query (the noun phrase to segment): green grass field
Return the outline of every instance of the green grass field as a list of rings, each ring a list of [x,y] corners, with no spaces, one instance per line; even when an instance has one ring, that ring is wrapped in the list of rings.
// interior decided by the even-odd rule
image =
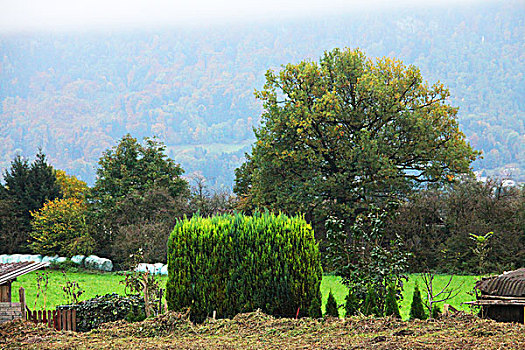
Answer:
[[[451,305],[460,310],[469,311],[469,306],[460,304],[463,302],[474,300],[474,296],[467,294],[473,289],[475,282],[478,278],[477,276],[454,276],[451,285],[454,288],[461,286],[459,294],[454,298],[446,302]],[[339,304],[344,304],[346,295],[348,294],[348,290],[341,282],[341,278],[337,276],[324,275],[321,285],[321,290],[323,298],[323,311],[330,289]],[[408,319],[410,305],[415,284],[417,281],[424,301],[426,297],[424,290],[424,283],[420,274],[411,274],[408,281],[404,284],[403,298],[400,304],[400,311],[403,319]],[[451,275],[437,275],[434,281],[434,290],[439,291],[445,286]],[[340,313],[344,314],[344,308],[340,308]],[[440,309],[444,303],[440,303],[439,305]]]
[[[80,299],[83,300],[113,292],[124,295],[124,285],[119,283],[124,278],[114,273],[93,273],[81,272],[75,273],[69,272],[64,275],[62,272],[49,270],[49,281],[46,294],[45,307],[49,309],[66,302],[66,297],[62,289],[68,280],[78,282],[82,289],[85,290]],[[44,298],[41,294],[37,299],[36,274],[44,271],[28,273],[18,278],[12,285],[13,301],[18,301],[18,290],[21,286],[25,288],[27,304],[30,309],[44,308]],[[455,276],[451,284],[455,287],[462,284],[460,295],[447,302],[458,309],[468,311],[468,307],[460,303],[475,299],[467,293],[472,289],[477,278],[476,276]],[[321,285],[321,290],[323,297],[323,311],[330,289],[339,304],[343,304],[348,291],[341,281],[339,276],[324,275]],[[420,275],[412,274],[405,286],[400,309],[403,319],[407,319],[414,286],[418,282],[424,299],[425,295],[422,289],[424,284]],[[449,275],[438,275],[436,279],[434,288],[438,290],[448,281]],[[161,285],[165,286],[167,276],[160,277]],[[341,307],[340,311],[344,316],[344,311]]]
[[[26,303],[30,309],[38,309],[44,307],[44,298],[41,294],[37,299],[37,273],[40,274],[47,272],[49,273],[49,281],[46,294],[45,307],[47,309],[53,308],[58,305],[64,304],[67,300],[62,288],[66,285],[67,281],[76,281],[85,292],[81,295],[80,300],[85,300],[96,296],[114,292],[120,294],[124,294],[124,285],[119,283],[124,278],[114,273],[91,273],[83,272],[73,273],[69,272],[65,274],[59,271],[51,270],[41,270],[18,277],[16,281],[12,284],[13,301],[18,301],[19,297],[18,293],[19,287],[24,287],[26,294]],[[35,300],[37,301],[35,306]]]

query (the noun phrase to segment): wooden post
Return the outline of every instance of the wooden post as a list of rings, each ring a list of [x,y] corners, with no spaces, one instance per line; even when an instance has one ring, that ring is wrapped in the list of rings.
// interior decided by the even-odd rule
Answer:
[[[12,281],[10,281],[9,283],[8,281],[8,286],[9,286],[7,290],[8,300],[10,302],[12,302],[12,294],[11,296],[12,291],[11,287]]]
[[[62,310],[57,310],[56,324],[57,324],[56,328],[59,332],[62,328],[61,317]]]
[[[67,326],[66,321],[67,310],[61,310],[61,318],[60,316],[61,322],[61,330],[67,330]]]
[[[524,312],[524,316],[523,321],[525,326],[525,304],[523,310]]]
[[[71,326],[71,310],[69,309],[70,310],[66,310],[66,330],[70,331],[72,327]]]
[[[158,311],[158,315],[163,314],[164,312],[164,310],[162,310],[162,299],[164,290],[161,288],[159,293],[160,295],[159,300]]]
[[[76,332],[76,309],[73,309],[72,312],[72,330]]]
[[[2,285],[0,285],[0,302],[11,302],[11,281],[9,281]]]
[[[59,316],[59,310],[54,310],[53,313],[53,324],[55,329],[58,330],[59,330],[59,322],[58,324]]]
[[[26,320],[26,304],[25,293],[25,289],[22,287],[20,287],[19,290],[19,300],[21,305],[22,319],[25,320]]]

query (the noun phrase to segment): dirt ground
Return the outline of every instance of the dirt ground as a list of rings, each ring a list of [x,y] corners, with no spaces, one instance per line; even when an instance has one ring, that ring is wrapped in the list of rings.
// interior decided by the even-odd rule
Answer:
[[[432,321],[416,321],[406,322],[390,318],[376,318],[354,317],[343,320],[337,319],[279,319],[257,312],[241,314],[232,319],[209,320],[199,325],[191,323],[186,316],[180,313],[171,312],[136,324],[123,321],[105,324],[100,328],[87,333],[61,332],[43,326],[20,321],[11,322],[0,325],[0,348],[5,349],[266,349],[452,349],[525,349],[525,326],[520,324],[498,323],[462,313],[454,316]]]

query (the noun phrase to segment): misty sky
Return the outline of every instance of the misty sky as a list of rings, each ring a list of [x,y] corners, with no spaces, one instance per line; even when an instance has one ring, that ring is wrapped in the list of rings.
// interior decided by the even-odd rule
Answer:
[[[139,28],[173,25],[195,25],[263,20],[295,18],[355,12],[364,9],[378,9],[390,6],[393,1],[381,0],[269,0],[262,1],[238,0],[193,0],[189,1],[171,0],[16,0],[0,0],[0,33],[51,31],[89,30]],[[438,0],[425,1],[407,0],[394,1],[397,6],[415,6],[423,3],[427,6],[438,3],[458,3],[458,1]],[[464,0],[460,2],[474,2],[468,0]]]

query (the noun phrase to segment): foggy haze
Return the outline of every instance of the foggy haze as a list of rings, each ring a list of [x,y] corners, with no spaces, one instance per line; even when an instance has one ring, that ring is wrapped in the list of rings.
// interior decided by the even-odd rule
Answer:
[[[378,10],[394,6],[391,1],[381,0],[301,0],[281,1],[277,0],[255,1],[247,1],[231,0],[223,1],[205,0],[183,1],[153,0],[90,0],[70,1],[60,0],[24,0],[10,1],[2,0],[0,8],[0,33],[15,33],[24,32],[121,29],[140,28],[153,28],[162,26],[223,24],[233,22],[246,22],[268,20],[277,20],[310,17],[316,17],[335,14],[348,13],[364,10]],[[395,7],[428,6],[451,3],[458,4],[458,1],[436,0],[423,2],[402,0],[395,2]],[[465,0],[459,3],[473,3]]]

